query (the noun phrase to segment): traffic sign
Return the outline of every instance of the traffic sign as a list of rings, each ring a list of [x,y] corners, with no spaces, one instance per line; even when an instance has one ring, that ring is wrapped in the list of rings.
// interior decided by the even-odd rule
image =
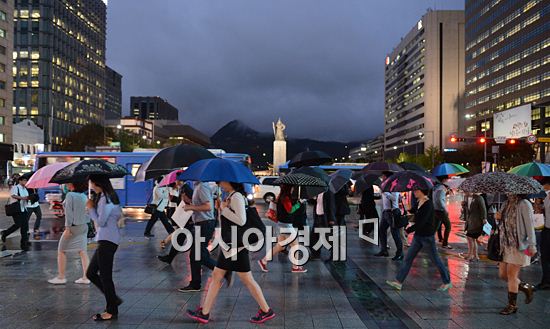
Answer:
[[[550,137],[539,137],[537,138],[538,142],[543,143],[550,143]]]
[[[498,136],[494,138],[495,142],[498,144],[505,144],[507,139],[506,136]]]
[[[526,142],[529,144],[533,144],[537,142],[537,137],[534,135],[529,135],[528,137],[527,135]]]

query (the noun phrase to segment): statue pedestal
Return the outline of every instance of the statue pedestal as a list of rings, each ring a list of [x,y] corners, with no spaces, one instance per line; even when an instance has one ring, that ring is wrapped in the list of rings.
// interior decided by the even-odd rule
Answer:
[[[273,145],[273,170],[275,174],[278,174],[279,170],[279,166],[285,164],[287,160],[286,159],[286,141],[282,141],[276,140]]]

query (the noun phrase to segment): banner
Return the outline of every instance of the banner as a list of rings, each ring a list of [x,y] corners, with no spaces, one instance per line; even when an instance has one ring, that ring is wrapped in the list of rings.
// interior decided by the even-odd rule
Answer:
[[[497,113],[493,114],[493,137],[519,138],[528,136],[532,134],[532,129],[531,124],[532,120],[531,115],[531,104],[527,104]]]

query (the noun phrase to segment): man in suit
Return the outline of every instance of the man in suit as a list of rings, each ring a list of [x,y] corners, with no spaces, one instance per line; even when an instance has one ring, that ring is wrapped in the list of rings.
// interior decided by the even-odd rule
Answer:
[[[542,181],[543,186],[547,194],[546,198],[544,200],[544,210],[545,224],[541,234],[540,249],[540,257],[542,269],[542,278],[540,284],[537,285],[537,290],[550,290],[550,177],[545,177]]]
[[[313,225],[311,229],[311,237],[310,246],[313,247],[319,240],[319,234],[315,232],[317,227],[329,227],[333,226],[336,222],[335,205],[335,201],[334,194],[328,191],[318,195],[314,207],[314,220]],[[311,258],[313,259],[320,258],[320,250],[315,250],[311,249]]]

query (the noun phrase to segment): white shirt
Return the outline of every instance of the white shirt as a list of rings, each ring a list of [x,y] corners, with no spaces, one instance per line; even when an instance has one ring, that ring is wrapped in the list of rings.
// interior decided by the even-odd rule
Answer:
[[[316,214],[319,215],[324,215],[324,206],[323,201],[324,193],[325,192],[321,193],[317,196],[316,205]]]
[[[385,192],[383,193],[382,194],[382,200],[383,210],[386,210],[399,209],[399,196],[400,196],[398,192]]]
[[[11,197],[13,195],[23,197],[28,197],[29,195],[28,190],[24,187],[19,184],[16,184],[11,188],[10,193],[10,197],[9,204],[14,203],[18,201],[20,202],[20,207],[22,212],[25,212],[28,204],[28,201],[24,200],[18,200]]]
[[[165,210],[165,209],[168,204],[168,191],[166,187],[155,186],[153,192],[154,197],[152,203],[157,205],[157,206],[156,210],[161,212]]]
[[[180,194],[179,188],[169,187],[169,192],[170,200],[172,196],[177,197],[179,198]],[[173,208],[177,207],[177,203],[175,202],[169,201],[169,202],[168,206]]]

